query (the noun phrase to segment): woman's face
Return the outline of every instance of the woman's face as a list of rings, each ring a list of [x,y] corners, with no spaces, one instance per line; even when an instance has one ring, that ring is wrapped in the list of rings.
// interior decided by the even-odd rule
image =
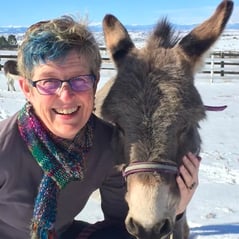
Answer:
[[[94,104],[94,97],[95,89],[91,89],[81,92],[74,92],[67,83],[63,83],[61,90],[56,95],[40,95],[36,88],[29,85],[28,81],[24,79],[20,79],[20,85],[28,101],[30,101],[34,108],[35,112],[49,130],[54,134],[60,137],[68,139],[73,139],[77,133],[81,130],[88,120],[93,110]],[[35,67],[32,81],[37,81],[37,80],[53,78],[63,80],[67,80],[77,76],[91,74],[89,64],[85,57],[79,55],[74,51],[70,51],[65,58],[53,62],[49,60],[46,64],[42,64]]]

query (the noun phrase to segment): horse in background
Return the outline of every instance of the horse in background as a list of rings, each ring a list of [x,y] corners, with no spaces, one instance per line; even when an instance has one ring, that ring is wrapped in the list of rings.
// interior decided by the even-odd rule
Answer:
[[[96,93],[96,109],[103,119],[112,123],[119,129],[119,139],[117,147],[121,144],[123,149],[121,156],[125,161],[124,175],[126,180],[127,186],[126,200],[129,208],[125,222],[127,230],[138,239],[156,239],[173,237],[175,239],[189,238],[189,229],[186,218],[179,228],[175,228],[176,212],[180,199],[180,193],[176,181],[178,169],[182,163],[182,157],[190,151],[197,155],[200,151],[201,141],[199,133],[199,122],[206,117],[205,109],[199,93],[194,84],[194,76],[207,52],[220,36],[232,12],[233,2],[228,0],[224,0],[217,8],[214,14],[207,20],[195,28],[180,40],[166,18],[159,22],[150,36],[144,48],[137,49],[123,24],[114,16],[109,14],[104,17],[103,27],[106,46],[116,66],[117,72],[115,78],[100,90]]]
[[[4,71],[4,74],[7,79],[8,92],[9,91],[16,91],[14,84],[15,79],[16,80],[18,80],[19,76],[19,73],[17,67],[17,61],[13,60],[9,60],[5,62],[3,67]]]

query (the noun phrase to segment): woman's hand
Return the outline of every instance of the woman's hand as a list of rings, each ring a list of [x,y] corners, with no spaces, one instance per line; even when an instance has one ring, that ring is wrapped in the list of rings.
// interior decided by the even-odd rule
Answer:
[[[179,167],[180,174],[176,179],[178,184],[181,196],[181,200],[178,207],[177,211],[177,215],[182,214],[186,209],[189,203],[195,192],[199,182],[198,176],[200,163],[201,158],[198,157],[191,153],[188,153],[187,155],[183,157],[183,164]]]

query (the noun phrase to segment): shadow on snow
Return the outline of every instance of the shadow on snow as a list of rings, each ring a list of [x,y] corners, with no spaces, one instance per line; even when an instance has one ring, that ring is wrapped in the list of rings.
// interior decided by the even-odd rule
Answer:
[[[190,239],[196,239],[198,235],[199,236],[206,236],[221,235],[234,234],[238,234],[239,236],[239,223],[233,223],[235,224],[230,224],[212,225],[208,225],[199,227],[195,227],[190,229]]]

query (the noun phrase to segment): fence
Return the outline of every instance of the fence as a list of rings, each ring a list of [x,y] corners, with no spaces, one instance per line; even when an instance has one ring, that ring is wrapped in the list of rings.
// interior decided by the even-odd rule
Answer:
[[[205,60],[205,64],[202,70],[198,73],[197,74],[197,78],[204,78],[208,79],[212,82],[216,79],[226,80],[235,79],[239,79],[239,51],[213,51]],[[114,64],[113,64],[108,55],[105,47],[100,47],[100,50],[102,58],[102,65],[101,69],[104,70],[115,70]],[[11,54],[10,55],[8,51],[8,54],[1,54],[0,57],[0,71],[5,61],[11,59],[16,59],[16,53]]]
[[[202,71],[197,74],[198,78],[202,78],[206,77],[210,79],[211,83],[212,82],[216,79],[227,80],[235,79],[239,79],[239,52],[233,51],[227,51],[229,52],[221,51],[215,51],[210,54],[208,58],[205,59],[205,64],[202,70]]]

